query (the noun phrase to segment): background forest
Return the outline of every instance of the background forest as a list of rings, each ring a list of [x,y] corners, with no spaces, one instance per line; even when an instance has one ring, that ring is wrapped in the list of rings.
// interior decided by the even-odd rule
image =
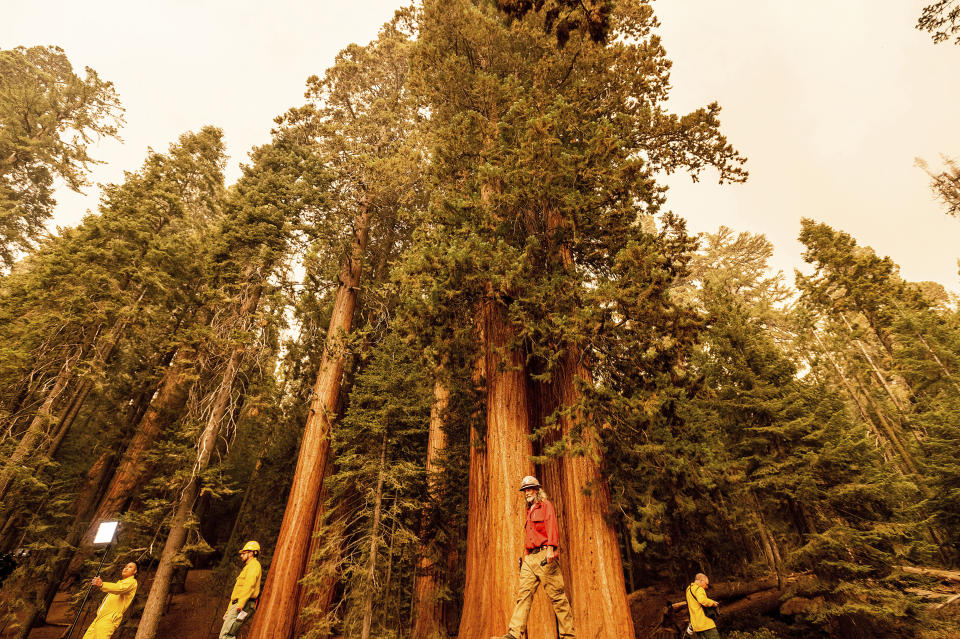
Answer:
[[[226,184],[223,132],[212,126],[188,132],[104,189],[99,207],[75,227],[47,232],[56,180],[83,189],[94,139],[121,131],[121,96],[91,68],[80,75],[56,46],[0,50],[0,550],[0,637],[23,639],[46,619],[55,598],[78,604],[101,557],[91,542],[99,521],[121,521],[104,573],[135,559],[140,565],[138,597],[116,637],[215,636],[244,542],[255,538],[264,547],[265,593],[246,633],[252,639],[338,636],[484,639],[505,633],[522,541],[521,476],[536,474],[555,504],[563,531],[561,565],[581,637],[678,638],[686,624],[681,592],[698,571],[709,575],[722,606],[721,633],[737,638],[960,637],[960,313],[956,296],[939,283],[906,281],[896,264],[811,212],[799,235],[808,269],[790,282],[767,266],[774,248],[763,235],[727,228],[695,236],[668,206],[664,178],[678,172],[731,184],[748,180],[748,162],[722,132],[718,103],[680,114],[669,110],[670,68],[651,3],[641,0],[426,0],[396,13],[370,44],[347,46],[323,75],[307,79],[305,101],[275,118],[271,141],[250,151],[239,180]],[[918,27],[960,44],[960,2],[942,0],[924,10]],[[948,216],[960,213],[960,165],[950,162],[930,180]],[[204,582],[192,596],[196,626],[177,626],[172,601],[200,575]],[[529,638],[557,637],[547,604],[536,603]]]

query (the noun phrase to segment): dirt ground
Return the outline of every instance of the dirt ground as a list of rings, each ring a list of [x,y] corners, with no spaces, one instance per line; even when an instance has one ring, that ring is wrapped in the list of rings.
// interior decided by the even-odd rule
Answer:
[[[167,612],[161,620],[158,636],[163,639],[217,639],[221,625],[222,602],[207,594],[207,584],[212,574],[211,570],[192,570],[187,575],[185,592],[172,596]],[[67,605],[68,593],[62,592],[56,596],[47,619],[48,624],[33,629],[27,639],[60,639],[73,620]],[[87,605],[85,619],[73,631],[71,639],[81,639],[85,630],[84,626],[92,622],[96,608],[102,600],[103,594],[93,593]],[[113,635],[112,639],[133,639],[136,633],[135,620],[129,620]]]

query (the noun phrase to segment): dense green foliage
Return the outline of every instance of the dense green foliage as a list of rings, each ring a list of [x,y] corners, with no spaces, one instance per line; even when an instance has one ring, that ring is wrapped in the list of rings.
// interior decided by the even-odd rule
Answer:
[[[738,637],[934,637],[949,626],[926,610],[922,581],[903,572],[903,565],[955,567],[960,560],[960,332],[957,299],[938,284],[905,282],[895,263],[825,223],[803,219],[800,237],[810,269],[791,285],[767,267],[773,248],[764,237],[727,229],[694,237],[680,215],[668,211],[663,176],[679,171],[732,183],[746,181],[745,160],[721,133],[718,104],[680,115],[669,112],[670,66],[650,3],[640,0],[524,2],[448,0],[399,11],[369,46],[350,45],[324,74],[307,79],[307,103],[278,116],[270,143],[253,150],[236,184],[225,187],[222,133],[212,126],[188,134],[105,190],[101,207],[77,226],[39,240],[55,175],[82,187],[88,135],[115,133],[116,97],[91,69],[81,81],[59,49],[2,50],[0,98],[18,91],[45,97],[27,132],[4,125],[0,141],[0,266],[13,265],[0,282],[0,551],[30,551],[0,591],[0,635],[43,615],[57,586],[75,577],[68,566],[99,503],[131,454],[144,472],[114,511],[122,523],[114,561],[140,560],[144,585],[164,560],[160,551],[177,526],[189,533],[171,559],[179,568],[216,567],[215,588],[230,589],[235,551],[248,539],[259,539],[268,571],[324,347],[348,355],[299,623],[301,636],[407,637],[417,614],[412,594],[426,556],[436,567],[443,633],[455,634],[463,602],[471,440],[486,424],[478,308],[496,307],[512,331],[505,347],[520,353],[532,387],[535,464],[586,454],[600,463],[629,589],[682,589],[697,571],[718,582],[774,576],[783,587],[770,607],[726,622]],[[363,262],[352,332],[326,339],[343,270],[352,258]],[[548,393],[572,353],[581,369],[575,406],[560,409]],[[70,121],[47,124],[59,99],[80,106]],[[955,189],[946,173],[935,187],[953,214]],[[428,464],[428,440],[438,422],[446,445]],[[565,433],[558,425],[573,412],[590,418]],[[134,445],[150,423],[162,424],[141,451]],[[441,386],[450,396],[438,415],[435,393]],[[131,626],[150,588],[142,585]],[[349,251],[369,231],[361,257]],[[40,90],[55,75],[57,92]],[[0,99],[0,119],[13,108]]]

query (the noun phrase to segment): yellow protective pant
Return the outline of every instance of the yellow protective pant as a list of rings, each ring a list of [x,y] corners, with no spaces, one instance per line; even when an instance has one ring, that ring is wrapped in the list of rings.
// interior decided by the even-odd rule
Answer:
[[[557,557],[545,566],[539,565],[546,557],[545,551],[524,556],[520,572],[516,606],[510,621],[509,632],[513,637],[519,639],[525,631],[534,595],[538,587],[542,582],[545,591],[552,603],[558,623],[559,637],[563,639],[574,639],[575,635],[573,617],[571,607],[565,593],[563,579]]]
[[[122,622],[122,614],[118,615],[109,613],[102,616],[98,616],[88,628],[84,634],[82,639],[109,639]]]

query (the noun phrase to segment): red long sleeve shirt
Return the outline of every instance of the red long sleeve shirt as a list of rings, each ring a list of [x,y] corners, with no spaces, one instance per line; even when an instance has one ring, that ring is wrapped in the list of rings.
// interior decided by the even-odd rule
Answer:
[[[525,529],[525,548],[529,551],[545,545],[559,548],[559,531],[554,506],[548,501],[540,501],[528,508]]]

